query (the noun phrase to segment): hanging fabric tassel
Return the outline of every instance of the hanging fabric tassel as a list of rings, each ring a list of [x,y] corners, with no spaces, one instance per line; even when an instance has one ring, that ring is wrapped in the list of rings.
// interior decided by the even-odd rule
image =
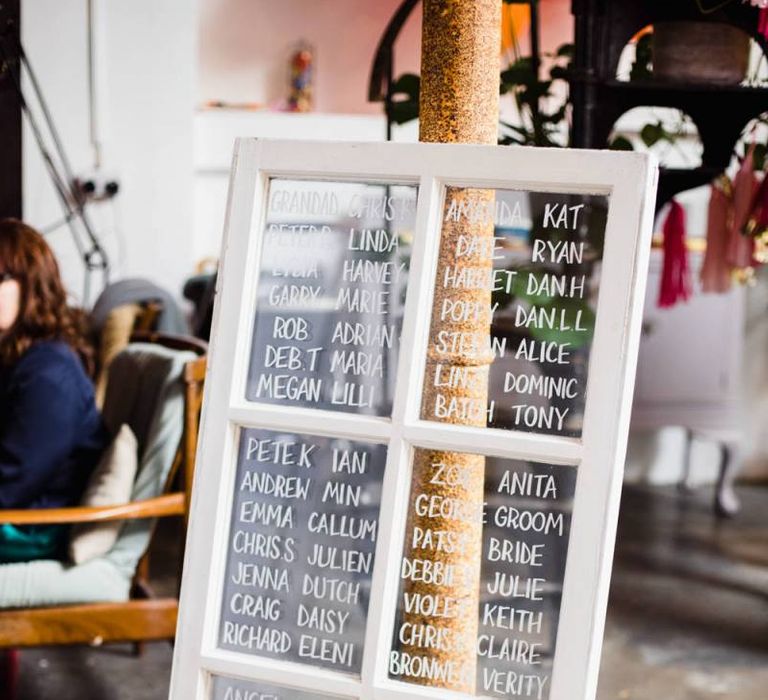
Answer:
[[[708,220],[706,236],[706,249],[700,275],[702,291],[712,293],[725,293],[731,288],[731,271],[727,259],[727,255],[729,239],[729,211],[731,203],[730,195],[731,189],[730,180],[724,175],[712,184],[708,213]]]
[[[733,209],[729,233],[728,262],[738,275],[744,275],[748,269],[753,267],[754,238],[743,233],[749,218],[758,183],[753,166],[753,156],[755,147],[753,143],[748,150],[736,175],[733,182]]]
[[[758,33],[762,35],[768,41],[768,7],[763,6],[760,11],[758,22]]]
[[[768,175],[764,175],[762,183],[756,193],[751,210],[750,216],[747,226],[747,234],[754,238],[755,242],[754,258],[757,263],[762,264],[768,263]]]
[[[673,199],[663,228],[664,240],[663,246],[664,256],[661,283],[658,304],[661,308],[674,306],[680,300],[687,301],[691,294],[691,282],[686,247],[685,212],[682,206]]]

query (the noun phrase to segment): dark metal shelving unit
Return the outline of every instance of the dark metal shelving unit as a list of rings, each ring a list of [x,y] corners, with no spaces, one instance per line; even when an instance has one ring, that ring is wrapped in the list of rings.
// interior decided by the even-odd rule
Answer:
[[[0,173],[0,218],[7,217],[22,218],[22,113],[14,87],[14,78],[18,80],[20,67],[18,63],[10,64],[0,61],[0,154],[1,158]],[[20,23],[20,0],[1,0],[0,5],[0,34],[11,33],[18,38]]]
[[[735,1],[714,11],[702,13],[699,6],[707,7],[703,0],[625,0],[621,2],[606,0],[573,0],[572,9],[575,20],[575,55],[570,78],[571,98],[573,105],[572,146],[584,148],[604,148],[614,125],[620,116],[635,107],[646,106],[673,107],[684,111],[696,125],[703,145],[702,166],[688,170],[661,169],[657,208],[681,191],[707,183],[726,169],[731,159],[734,146],[748,122],[768,111],[768,88],[718,84],[651,81],[626,82],[615,79],[622,50],[631,38],[646,26],[656,22],[683,21],[717,22],[737,27],[757,40],[764,52],[768,49],[768,42],[757,33],[758,9]],[[713,99],[726,100],[726,105],[713,104]]]

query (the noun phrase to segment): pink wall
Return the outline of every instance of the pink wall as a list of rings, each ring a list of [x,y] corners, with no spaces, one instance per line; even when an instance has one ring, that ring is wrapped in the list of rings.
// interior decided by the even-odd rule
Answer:
[[[318,111],[344,113],[381,112],[381,105],[366,102],[370,68],[381,34],[402,0],[201,0],[200,67],[200,100],[218,99],[238,102],[251,101],[274,105],[287,94],[288,59],[298,40],[306,40],[316,48],[315,106]],[[416,8],[396,45],[396,72],[418,72],[420,44],[420,9]]]
[[[542,53],[553,52],[564,43],[569,43],[573,41],[573,18],[571,14],[571,0],[540,0],[539,4],[540,24],[540,41]],[[525,31],[518,39],[521,51],[525,56],[530,52],[530,46],[528,28],[526,27]]]
[[[573,42],[573,18],[571,12],[571,0],[543,0],[540,4],[540,38],[543,52],[554,52],[561,44]]]
[[[200,99],[263,103],[275,107],[287,94],[288,59],[297,41],[304,39],[316,49],[315,107],[318,111],[342,113],[380,113],[381,105],[367,103],[367,88],[372,59],[382,33],[402,0],[201,0],[200,59]],[[569,0],[541,0],[543,51],[549,51],[572,38],[572,24]],[[417,6],[397,41],[395,74],[419,71],[421,7]],[[526,51],[528,43],[524,38],[521,43]]]

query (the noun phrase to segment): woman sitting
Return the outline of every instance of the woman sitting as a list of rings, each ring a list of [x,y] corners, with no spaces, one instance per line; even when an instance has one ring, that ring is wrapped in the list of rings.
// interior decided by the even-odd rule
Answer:
[[[19,220],[0,220],[0,509],[34,509],[68,507],[78,503],[90,475],[110,439],[95,405],[93,386],[85,368],[90,370],[91,354],[86,340],[83,315],[69,307],[54,255],[40,234]],[[58,557],[66,534],[64,526],[15,527],[9,524],[0,524],[0,564]]]

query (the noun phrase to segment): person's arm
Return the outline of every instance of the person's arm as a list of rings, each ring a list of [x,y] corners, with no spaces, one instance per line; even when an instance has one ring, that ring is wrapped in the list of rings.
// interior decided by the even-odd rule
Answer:
[[[82,404],[76,381],[76,368],[69,359],[55,352],[33,351],[31,357],[23,357],[15,372],[9,394],[10,406],[5,423],[0,426],[0,509],[28,507],[41,492],[72,451],[76,437],[75,433]]]

